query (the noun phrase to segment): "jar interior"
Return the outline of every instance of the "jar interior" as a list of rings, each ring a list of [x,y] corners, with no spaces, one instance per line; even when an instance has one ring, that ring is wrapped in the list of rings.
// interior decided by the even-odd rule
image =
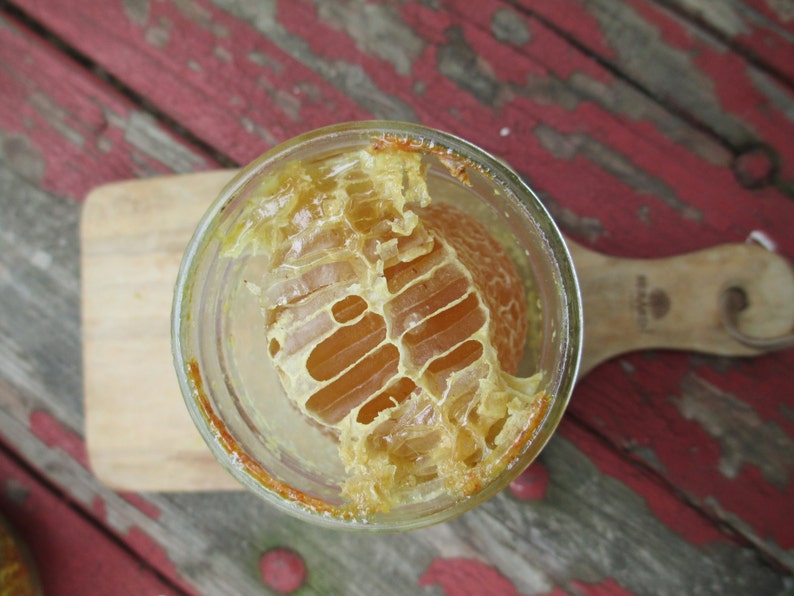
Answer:
[[[174,317],[176,367],[191,415],[216,456],[244,485],[287,511],[316,518],[316,512],[305,506],[306,499],[323,501],[332,509],[345,507],[339,489],[346,476],[334,435],[302,414],[286,396],[270,358],[264,332],[265,323],[257,297],[245,282],[260,279],[269,263],[266,257],[245,251],[233,257],[224,255],[224,238],[231,232],[263,177],[288,161],[319,159],[371,144],[380,132],[374,127],[357,127],[296,141],[289,147],[270,153],[244,170],[227,188],[205,217],[188,249],[178,283]],[[429,135],[435,151],[425,154],[428,190],[434,201],[451,203],[475,216],[508,251],[520,275],[526,295],[529,323],[524,352],[517,375],[526,378],[539,371],[543,372],[542,389],[554,399],[532,442],[495,482],[463,504],[444,496],[413,503],[366,520],[370,527],[408,527],[432,523],[461,511],[499,491],[536,456],[562,415],[576,375],[581,336],[581,316],[575,277],[565,246],[554,224],[531,191],[497,161],[462,142],[431,131],[411,129],[418,143],[427,143]],[[240,449],[230,449],[196,404],[196,387],[184,376],[188,362],[195,362],[211,410]],[[468,167],[467,185],[438,158],[437,147],[442,144],[472,166],[471,151],[476,151],[476,167]],[[270,478],[302,495],[298,500],[263,485],[262,479],[240,462],[252,460]],[[334,523],[333,516],[325,515],[320,523]]]

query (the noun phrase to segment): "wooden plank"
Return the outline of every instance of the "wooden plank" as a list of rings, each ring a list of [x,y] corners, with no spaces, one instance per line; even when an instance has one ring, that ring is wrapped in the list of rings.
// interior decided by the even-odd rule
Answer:
[[[561,435],[543,455],[549,478],[544,500],[520,504],[508,493],[454,523],[416,533],[381,538],[316,531],[286,518],[244,495],[121,496],[98,485],[84,467],[84,443],[65,427],[60,415],[81,427],[80,396],[79,382],[59,386],[78,366],[76,230],[63,258],[42,275],[55,296],[65,292],[70,310],[37,311],[24,311],[19,323],[1,319],[13,352],[48,337],[58,348],[58,358],[25,360],[17,371],[2,360],[3,388],[2,432],[32,460],[87,509],[99,495],[98,515],[137,551],[147,552],[166,573],[187,577],[205,593],[239,593],[261,589],[271,553],[297,552],[307,571],[304,589],[307,593],[394,593],[421,582],[432,584],[485,569],[480,577],[504,576],[523,592],[539,592],[580,586],[609,589],[618,586],[634,592],[680,593],[693,585],[740,594],[748,584],[773,594],[782,588],[782,574],[770,569],[758,553],[720,533],[712,523],[671,494],[665,483],[616,455],[600,438],[582,429],[574,416],[565,422]],[[747,198],[725,173],[720,150],[691,135],[694,148],[683,152],[661,178],[678,190],[694,185],[685,195],[687,202],[702,189],[686,171],[701,165],[713,179],[715,195],[734,199],[741,205],[723,217],[711,214],[699,225],[687,224],[682,211],[674,209],[653,240],[620,224],[636,221],[637,207],[666,196],[665,191],[635,190],[627,182],[612,182],[616,200],[593,226],[586,219],[586,202],[573,192],[570,170],[581,167],[585,198],[599,198],[587,183],[600,180],[602,192],[622,170],[614,167],[611,174],[587,163],[598,158],[595,144],[572,164],[551,155],[521,123],[532,101],[496,119],[477,99],[446,76],[436,75],[431,61],[416,83],[432,90],[418,105],[423,118],[485,140],[494,148],[506,137],[512,157],[541,177],[547,201],[557,203],[571,230],[609,232],[596,243],[640,256],[690,249],[711,244],[715,239],[736,240],[760,221],[786,219],[775,194],[762,195],[760,212],[740,203]],[[587,135],[601,135],[610,127],[621,153],[631,154],[629,141],[649,135],[660,147],[654,152],[640,142],[646,162],[669,155],[676,144],[645,126],[620,123],[598,111],[570,116]],[[477,28],[462,27],[465,40],[475,38],[477,53],[486,64],[500,53]],[[65,87],[87,78],[95,95],[102,84],[63,65],[47,73]],[[259,39],[244,21],[223,17],[231,41]],[[37,149],[54,162],[68,144],[64,138],[54,135]],[[14,165],[4,196],[22,196],[29,184]],[[372,81],[393,77],[392,71],[376,74],[385,64],[356,52]],[[555,109],[539,107],[529,125],[549,116],[551,133],[566,122]],[[2,290],[15,286],[25,295],[35,295],[36,283],[20,272]],[[47,203],[25,216],[31,227],[39,214],[55,207],[61,199],[46,191]],[[46,226],[20,254],[31,255],[53,235]],[[630,388],[614,401],[630,409],[638,394]],[[288,43],[328,32],[315,24]],[[83,180],[100,184],[103,172],[86,167]],[[201,109],[191,106],[190,130],[199,131]],[[675,461],[696,476],[702,462]],[[40,51],[29,41],[21,54],[40,59]],[[581,146],[588,140],[572,127],[565,132]],[[673,360],[676,375],[689,370],[686,360]],[[8,114],[24,109],[25,101],[9,102]],[[134,45],[126,48],[131,65],[137,64]],[[640,105],[662,123],[664,113]],[[197,24],[183,28],[187,38],[200,29]],[[57,97],[65,105],[76,99],[67,93]],[[224,142],[231,145],[237,134],[230,129]],[[151,123],[142,129],[151,136],[158,128]],[[335,33],[328,41],[345,40],[346,33]],[[714,165],[703,165],[706,155],[716,156]],[[737,400],[752,402],[740,388]],[[77,206],[66,209],[76,223]],[[14,60],[3,60],[4,69],[15,67]],[[348,60],[341,60],[340,72],[350,65]],[[465,122],[458,119],[465,111],[471,118]],[[613,382],[609,374],[599,389]],[[15,130],[13,119],[2,128]],[[66,291],[55,282],[66,279]],[[748,224],[738,223],[749,212]],[[513,132],[501,137],[504,126]],[[449,116],[450,105],[460,110]]]
[[[183,144],[163,132],[149,115],[133,106],[119,94],[97,89],[94,79],[74,77],[64,81],[62,75],[66,63],[50,53],[39,51],[30,53],[31,40],[8,21],[0,28],[3,43],[0,49],[0,86],[3,90],[0,100],[0,121],[3,127],[2,143],[3,157],[27,178],[47,189],[56,189],[59,194],[80,200],[96,185],[105,182],[157,174],[200,170],[213,163],[197,153],[188,151]],[[51,145],[57,147],[57,151],[45,151]],[[96,176],[86,176],[85,172],[95,172]]]
[[[645,92],[707,130],[729,146],[734,156],[733,171],[740,183],[750,188],[774,186],[794,197],[794,147],[790,142],[794,129],[794,66],[794,35],[790,25],[780,26],[783,6],[736,0],[716,3],[672,1],[634,0],[617,5],[607,0],[568,0],[552,3],[534,3],[523,0],[516,3],[521,9],[539,17],[586,49]],[[707,32],[679,16],[682,10],[697,14],[715,27],[735,29],[732,37],[749,28],[758,37],[751,46],[772,60],[772,69],[784,64],[785,73],[782,79],[727,47],[724,38]],[[680,10],[672,13],[664,4],[675,4]],[[777,25],[769,19],[778,12]]]
[[[316,126],[365,117],[368,113],[343,93],[324,83],[323,79],[291,56],[271,40],[258,35],[254,30],[208,6],[192,2],[157,2],[80,4],[68,9],[62,3],[38,0],[21,4],[20,9],[35,17],[80,51],[86,54],[153,105],[189,128],[196,137],[217,148],[239,163],[246,163],[271,146]],[[268,19],[268,9],[256,6],[251,14],[264,21]]]
[[[794,9],[790,2],[758,0],[733,0],[717,3],[705,3],[682,0],[664,0],[664,4],[711,30],[739,53],[748,56],[761,67],[777,74],[779,78],[791,84],[794,80]]]
[[[92,470],[104,484],[123,490],[143,491],[240,489],[240,485],[216,462],[196,430],[182,399],[172,362],[170,332],[171,299],[182,253],[201,215],[232,174],[224,171],[120,183],[94,189],[83,207],[81,226],[82,305],[85,432]]]
[[[29,552],[34,570],[44,594],[67,593],[75,594],[106,593],[135,595],[144,593],[165,595],[183,593],[158,577],[155,572],[138,558],[130,554],[122,545],[48,489],[4,451],[0,448],[0,477],[3,481],[0,496],[0,511],[16,532],[20,541]],[[87,552],[98,556],[83,556]]]

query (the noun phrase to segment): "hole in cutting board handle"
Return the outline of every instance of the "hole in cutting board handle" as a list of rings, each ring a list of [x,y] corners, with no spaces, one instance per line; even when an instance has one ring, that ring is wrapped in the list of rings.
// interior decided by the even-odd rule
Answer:
[[[750,306],[747,294],[744,289],[738,286],[732,286],[723,291],[720,297],[720,319],[728,334],[738,342],[748,347],[766,352],[786,349],[794,346],[794,332],[776,337],[762,338],[750,336],[742,332],[738,327],[738,314]]]

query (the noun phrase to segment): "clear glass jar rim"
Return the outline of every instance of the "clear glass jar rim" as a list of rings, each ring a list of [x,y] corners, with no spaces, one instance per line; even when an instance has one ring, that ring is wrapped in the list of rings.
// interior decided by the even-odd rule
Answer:
[[[457,136],[418,124],[390,121],[357,121],[316,129],[281,143],[242,168],[229,182],[205,212],[185,250],[176,281],[172,311],[172,351],[180,388],[193,421],[216,459],[243,485],[283,510],[322,525],[380,531],[404,530],[427,526],[455,517],[503,489],[509,480],[487,488],[458,506],[441,510],[420,519],[393,520],[363,524],[316,513],[296,503],[286,502],[283,497],[263,487],[231,461],[231,454],[219,444],[217,435],[209,428],[208,421],[197,409],[195,392],[187,373],[189,358],[182,340],[185,322],[182,315],[187,301],[192,298],[191,284],[202,253],[226,206],[247,183],[262,170],[311,144],[346,139],[375,139],[380,135],[403,136],[426,145],[428,140],[484,168],[494,178],[510,189],[526,215],[542,226],[551,254],[559,271],[569,337],[560,358],[562,364],[557,392],[547,413],[529,447],[533,453],[527,462],[532,461],[543,448],[555,431],[566,409],[577,376],[582,346],[583,318],[579,286],[572,260],[562,235],[551,216],[535,193],[506,163],[477,146]]]

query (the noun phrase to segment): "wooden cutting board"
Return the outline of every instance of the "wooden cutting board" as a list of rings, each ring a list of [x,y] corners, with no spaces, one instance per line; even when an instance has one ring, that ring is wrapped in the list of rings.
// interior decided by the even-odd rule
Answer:
[[[109,184],[96,189],[86,198],[81,221],[83,354],[86,439],[90,462],[99,480],[115,489],[133,491],[182,491],[236,489],[241,487],[214,459],[192,423],[178,387],[170,346],[170,315],[173,288],[182,253],[200,217],[235,171],[227,170]],[[582,289],[585,324],[585,338],[580,376],[608,358],[630,351],[649,348],[670,348],[726,355],[755,355],[761,353],[733,339],[720,321],[719,298],[724,289],[734,286],[743,289],[749,305],[739,315],[739,328],[750,336],[771,337],[789,333],[794,325],[794,274],[785,259],[754,244],[725,245],[686,255],[656,260],[630,260],[604,256],[568,241]]]

